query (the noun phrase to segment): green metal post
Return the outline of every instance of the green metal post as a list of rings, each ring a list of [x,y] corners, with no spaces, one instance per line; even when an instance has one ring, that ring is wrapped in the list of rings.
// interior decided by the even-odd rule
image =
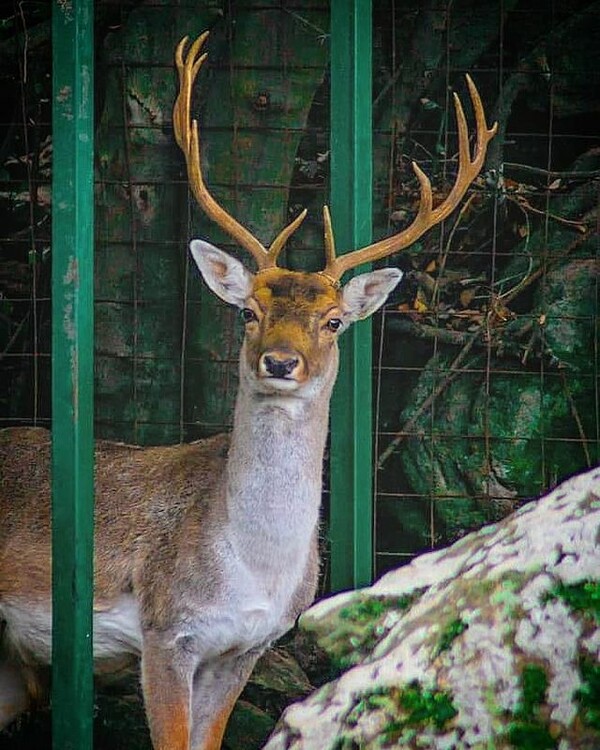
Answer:
[[[371,347],[371,321],[362,321],[342,337],[340,351],[340,372],[332,400],[330,540],[331,546],[331,585],[333,590],[365,585],[371,582],[373,571],[372,450]],[[372,105],[371,0],[331,0],[331,211],[338,252],[350,250],[370,243],[372,222]]]
[[[52,331],[53,525],[53,667],[52,672],[53,746],[56,750],[89,750],[92,746],[93,683],[92,678],[93,517],[93,126],[93,0],[53,1],[53,116]]]

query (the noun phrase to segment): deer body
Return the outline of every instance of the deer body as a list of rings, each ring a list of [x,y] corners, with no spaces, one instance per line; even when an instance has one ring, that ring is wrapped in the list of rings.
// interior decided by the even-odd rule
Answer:
[[[322,459],[327,434],[329,401],[338,366],[336,333],[326,328],[333,315],[349,320],[357,316],[351,304],[325,280],[307,281],[304,274],[278,270],[253,276],[232,258],[205,243],[194,242],[193,253],[211,287],[233,304],[256,310],[256,320],[249,321],[240,360],[240,379],[231,438],[220,436],[188,445],[145,448],[99,441],[96,449],[94,659],[100,678],[124,671],[141,655],[143,694],[156,749],[219,748],[225,721],[258,656],[276,638],[285,632],[314,597],[318,571],[317,532],[321,492]],[[0,431],[0,619],[5,623],[0,670],[0,726],[7,724],[37,696],[51,655],[50,439],[45,429],[14,428]],[[355,292],[365,278],[371,279],[378,303],[383,293],[397,283],[401,273],[390,269],[358,278],[348,287]]]
[[[211,198],[201,174],[198,124],[190,119],[191,88],[206,56],[200,54],[206,33],[184,54],[187,38],[176,49],[180,88],[173,112],[174,135],[185,156],[191,188],[204,211],[254,257],[259,270],[253,275],[236,259],[203,241],[191,241],[191,253],[208,287],[224,301],[239,308],[245,323],[233,433],[187,445],[143,448],[99,441],[96,448],[95,477],[94,657],[96,674],[104,678],[124,672],[140,657],[144,703],[155,750],[218,750],[230,712],[258,657],[271,642],[286,631],[314,596],[318,572],[317,536],[323,455],[327,431],[329,402],[338,367],[337,336],[354,321],[368,317],[382,305],[403,274],[395,268],[386,268],[354,277],[342,288],[341,275],[362,263],[376,261],[407,246],[452,212],[481,168],[494,128],[488,130],[477,90],[468,78],[477,124],[476,154],[471,161],[466,122],[460,103],[456,98],[459,141],[458,179],[445,201],[433,210],[430,180],[414,165],[421,187],[421,203],[413,224],[395,236],[336,258],[329,211],[324,209],[326,267],[319,273],[300,273],[277,267],[277,255],[306,215],[305,211],[283,229],[268,249]],[[0,431],[0,730],[40,697],[51,654],[50,442],[47,432],[37,429],[15,428]]]

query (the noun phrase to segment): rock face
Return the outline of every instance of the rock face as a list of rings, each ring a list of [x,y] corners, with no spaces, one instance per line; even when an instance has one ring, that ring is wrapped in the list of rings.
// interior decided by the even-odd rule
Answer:
[[[448,750],[510,748],[525,750],[599,750],[600,742],[600,468],[568,480],[539,501],[527,505],[499,523],[471,534],[447,549],[423,555],[409,565],[388,574],[370,588],[325,599],[304,614],[300,625],[315,636],[341,674],[302,702],[288,708],[264,750],[352,750],[394,747]]]

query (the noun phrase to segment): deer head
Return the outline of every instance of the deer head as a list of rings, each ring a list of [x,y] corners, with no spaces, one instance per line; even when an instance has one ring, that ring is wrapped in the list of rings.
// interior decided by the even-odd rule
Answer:
[[[200,207],[242,247],[252,255],[259,269],[254,275],[236,259],[206,242],[198,240],[191,241],[191,252],[208,286],[223,300],[241,309],[246,328],[241,360],[243,377],[250,378],[256,388],[263,391],[300,392],[310,383],[323,379],[333,383],[337,366],[337,336],[354,321],[368,317],[381,306],[402,277],[400,269],[387,268],[355,276],[343,287],[340,282],[344,273],[362,264],[380,260],[411,245],[430,228],[444,220],[456,207],[483,166],[487,145],[496,132],[496,124],[488,130],[479,93],[468,75],[467,80],[477,125],[475,153],[471,160],[467,123],[460,100],[454,95],[458,128],[459,166],[455,184],[442,204],[433,209],[431,184],[428,178],[414,162],[413,168],[420,184],[421,196],[417,214],[410,227],[383,240],[337,257],[329,210],[324,206],[324,244],[326,263],[323,270],[315,273],[301,273],[278,267],[277,259],[286,242],[307,215],[305,209],[279,233],[268,248],[215,201],[202,178],[198,124],[189,117],[193,82],[208,55],[200,52],[209,33],[205,32],[193,42],[185,55],[188,37],[182,39],[175,52],[180,86],[173,114],[175,138],[185,156],[190,186]]]

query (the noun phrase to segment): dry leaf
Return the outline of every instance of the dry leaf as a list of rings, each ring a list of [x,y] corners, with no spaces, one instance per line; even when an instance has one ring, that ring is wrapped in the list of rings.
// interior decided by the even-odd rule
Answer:
[[[475,291],[472,289],[466,289],[461,292],[459,297],[462,308],[466,308],[473,300],[475,296]]]
[[[419,290],[417,294],[413,303],[413,309],[420,313],[428,312],[428,306],[424,294]]]

